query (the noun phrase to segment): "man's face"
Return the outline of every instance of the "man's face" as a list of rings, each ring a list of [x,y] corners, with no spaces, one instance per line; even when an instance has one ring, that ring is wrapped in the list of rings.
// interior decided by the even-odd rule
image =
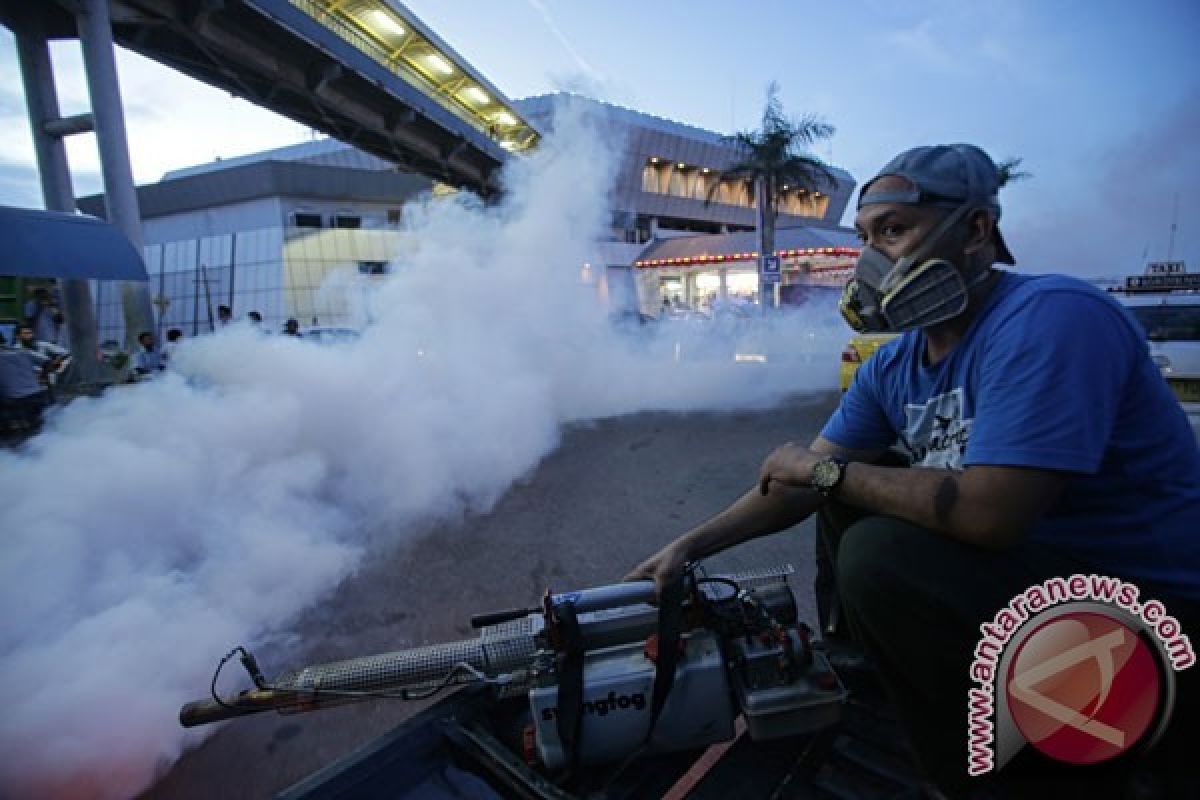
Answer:
[[[153,336],[147,334],[139,337],[139,341],[142,346],[147,350],[152,350],[154,343]]]
[[[882,203],[864,205],[856,214],[855,227],[863,243],[871,246],[883,253],[893,262],[914,252],[950,211],[937,206],[896,203]],[[930,258],[943,258],[959,265],[963,263],[963,237],[961,231],[954,229],[946,232],[926,256]],[[871,192],[903,191],[911,187],[908,181],[897,176],[883,176],[870,185]]]
[[[32,328],[26,327],[20,327],[17,332],[18,342],[24,346],[28,347],[32,347],[34,343],[34,333]]]

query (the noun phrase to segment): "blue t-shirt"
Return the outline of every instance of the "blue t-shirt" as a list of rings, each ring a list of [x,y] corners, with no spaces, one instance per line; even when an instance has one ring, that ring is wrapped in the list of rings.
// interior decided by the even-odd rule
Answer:
[[[1071,473],[1060,500],[1029,532],[1030,540],[1056,548],[1100,572],[1124,578],[1178,596],[1200,601],[1200,451],[1183,410],[1149,356],[1143,330],[1119,302],[1082,281],[1059,275],[1031,276],[1004,273],[956,348],[935,365],[926,365],[924,333],[912,330],[881,348],[859,370],[821,436],[849,449],[901,449],[914,465],[959,469],[972,465],[1004,465],[1047,469]]]

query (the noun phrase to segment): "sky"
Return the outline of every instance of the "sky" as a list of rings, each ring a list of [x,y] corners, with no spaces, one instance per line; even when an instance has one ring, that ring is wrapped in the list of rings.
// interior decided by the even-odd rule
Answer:
[[[1173,255],[1200,269],[1200,88],[1200,4],[1187,0],[1126,1],[1020,0],[997,2],[851,0],[843,3],[683,0],[669,2],[517,0],[410,0],[408,7],[511,98],[565,89],[724,133],[756,127],[768,82],[778,81],[786,110],[794,114],[815,112],[837,127],[837,134],[816,153],[849,170],[860,183],[898,151],[919,144],[969,140],[998,158],[1021,157],[1032,177],[1005,190],[1003,227],[1023,270],[1102,275],[1140,272],[1145,259],[1165,259],[1176,197],[1178,226]],[[151,183],[169,169],[306,140],[312,131],[124,51],[118,57],[136,180]],[[0,204],[41,206],[12,36],[0,29],[0,123],[6,145],[0,153]],[[77,45],[63,41],[52,48],[64,114],[86,110],[86,97]],[[78,195],[101,189],[94,139],[74,136],[68,147]]]

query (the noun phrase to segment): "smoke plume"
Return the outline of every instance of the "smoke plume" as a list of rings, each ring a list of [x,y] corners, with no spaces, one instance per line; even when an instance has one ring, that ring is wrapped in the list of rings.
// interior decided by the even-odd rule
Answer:
[[[827,317],[800,313],[755,330],[686,323],[621,332],[580,274],[605,226],[614,155],[584,122],[567,118],[533,155],[506,168],[506,199],[489,207],[468,198],[430,201],[413,213],[395,271],[371,298],[374,321],[355,342],[328,345],[257,333],[244,325],[186,342],[163,378],[79,400],[52,414],[45,431],[16,451],[0,451],[1,604],[7,610],[0,631],[0,795],[121,798],[139,791],[203,733],[182,731],[175,717],[181,704],[206,693],[214,659],[235,643],[254,645],[286,629],[297,613],[334,589],[371,549],[401,546],[380,532],[487,508],[556,446],[564,423],[650,409],[682,410],[763,407],[788,392],[832,385],[843,329]]]

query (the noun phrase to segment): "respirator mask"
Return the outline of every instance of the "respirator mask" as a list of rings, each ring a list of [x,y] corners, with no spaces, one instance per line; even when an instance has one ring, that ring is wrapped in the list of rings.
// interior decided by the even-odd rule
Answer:
[[[970,289],[986,278],[989,270],[983,269],[968,278],[949,260],[924,258],[954,225],[960,222],[975,206],[964,204],[957,207],[928,234],[913,253],[894,262],[878,249],[868,245],[863,247],[856,265],[855,276],[845,286],[839,305],[843,318],[857,332],[900,332],[933,325],[961,314],[966,308]]]

